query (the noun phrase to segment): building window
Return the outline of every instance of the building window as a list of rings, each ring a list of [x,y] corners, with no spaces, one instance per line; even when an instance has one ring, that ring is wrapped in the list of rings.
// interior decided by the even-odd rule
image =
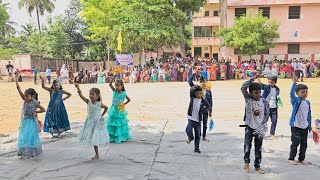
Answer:
[[[241,15],[245,15],[246,13],[246,8],[235,8],[235,17],[237,17],[237,18],[241,16]]]
[[[260,6],[259,11],[262,11],[262,15],[265,17],[270,18],[270,7],[261,7]]]
[[[219,16],[219,11],[213,11],[213,16]]]
[[[288,54],[299,54],[300,52],[300,44],[288,44]]]
[[[210,26],[201,26],[197,27],[194,27],[194,37],[212,37],[212,27]]]
[[[201,57],[202,55],[202,48],[200,47],[194,47],[194,57]]]
[[[234,47],[234,54],[236,55],[240,55],[241,53],[239,49],[235,49]]]
[[[209,16],[209,11],[205,11],[205,16]]]
[[[300,6],[289,6],[289,19],[300,19]]]

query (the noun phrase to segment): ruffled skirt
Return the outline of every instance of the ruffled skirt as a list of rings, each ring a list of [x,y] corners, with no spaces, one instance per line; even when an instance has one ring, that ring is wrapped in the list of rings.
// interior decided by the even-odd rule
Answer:
[[[110,143],[114,143],[113,142],[120,144],[122,142],[124,142],[131,139],[131,135],[129,133],[130,127],[129,129],[127,115],[128,114],[126,110],[125,110],[122,112],[119,111],[117,106],[113,105],[112,104],[108,111],[108,117],[106,118],[107,128],[108,134],[109,132]]]

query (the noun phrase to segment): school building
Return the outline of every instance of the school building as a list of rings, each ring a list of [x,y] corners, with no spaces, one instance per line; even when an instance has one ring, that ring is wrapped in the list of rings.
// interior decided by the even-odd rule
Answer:
[[[220,0],[208,0],[206,4],[201,8],[199,12],[195,13],[192,18],[192,45],[191,49],[193,57],[208,57],[218,59],[219,57],[220,43],[220,39],[215,35],[219,28],[220,24],[219,1]]]
[[[319,21],[320,15],[320,0],[220,0],[220,14],[221,26],[230,27],[233,25],[234,19],[248,12],[251,8],[253,13],[257,13],[259,10],[263,10],[263,15],[268,18],[277,20],[279,23],[279,31],[280,37],[276,42],[275,48],[271,48],[262,55],[258,55],[259,59],[270,59],[278,56],[278,59],[290,59],[294,57],[304,57],[313,60],[320,58],[320,25]],[[221,57],[230,58],[234,61],[239,61],[245,57],[240,57],[236,51],[231,48],[221,47],[220,50]],[[215,45],[214,41],[210,45],[216,46]]]

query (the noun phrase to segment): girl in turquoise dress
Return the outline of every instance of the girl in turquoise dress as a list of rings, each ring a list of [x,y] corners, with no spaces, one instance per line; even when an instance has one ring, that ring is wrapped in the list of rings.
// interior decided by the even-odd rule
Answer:
[[[105,79],[106,73],[104,72],[100,72],[100,74],[97,81],[98,84],[104,84],[105,83]]]
[[[44,127],[43,131],[51,133],[54,138],[54,134],[58,134],[58,137],[60,137],[60,134],[69,130],[70,130],[70,125],[67,112],[63,101],[64,101],[72,96],[69,92],[63,90],[61,85],[60,84],[59,80],[54,80],[51,88],[46,87],[44,84],[44,79],[45,78],[41,77],[42,81],[42,88],[50,92],[50,100],[45,117]],[[68,95],[66,97],[62,98],[63,94],[64,94]]]
[[[38,130],[38,122],[36,117],[37,113],[41,113],[45,112],[45,110],[38,102],[37,97],[38,95],[34,89],[30,88],[25,91],[25,93],[22,93],[22,92],[16,78],[16,85],[19,93],[21,97],[24,102],[23,107],[22,114],[19,131],[18,144],[18,149],[17,154],[22,158],[31,158],[40,155],[42,152],[42,148]],[[36,110],[39,109],[41,110]]]
[[[113,97],[112,104],[108,111],[108,117],[106,118],[107,128],[108,134],[109,132],[110,143],[115,143],[119,144],[128,140],[132,138],[131,137],[129,133],[129,129],[127,116],[128,112],[125,109],[125,105],[129,103],[130,99],[127,95],[125,90],[123,81],[121,80],[116,80],[115,83],[115,87],[113,86],[113,82],[115,79],[116,75],[114,75],[109,85],[113,92]],[[128,100],[124,103],[125,99]]]
[[[106,125],[105,127],[105,122],[103,117],[107,111],[108,107],[105,105],[101,103],[101,99],[100,90],[96,88],[92,88],[89,93],[89,99],[85,98],[82,94],[78,84],[75,83],[75,87],[77,88],[79,96],[87,105],[87,117],[77,138],[79,143],[90,146],[94,146],[95,154],[96,155],[90,159],[94,160],[98,160],[99,159],[99,155],[98,146],[101,145],[106,145],[108,142],[108,134],[106,130],[105,132]],[[102,107],[104,110],[102,114],[101,115],[101,111]]]

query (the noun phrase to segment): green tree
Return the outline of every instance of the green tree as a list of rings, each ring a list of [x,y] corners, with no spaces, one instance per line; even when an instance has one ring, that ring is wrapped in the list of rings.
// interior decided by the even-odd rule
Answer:
[[[36,11],[38,26],[39,32],[41,32],[41,27],[40,22],[39,15],[43,16],[45,12],[52,13],[55,8],[55,7],[52,1],[50,0],[20,0],[18,4],[18,6],[20,9],[24,7],[26,8],[30,16],[35,11]]]
[[[49,57],[60,58],[69,58],[70,56],[69,51],[68,53],[67,47],[70,46],[70,39],[68,35],[64,30],[64,24],[63,17],[61,16],[57,16],[54,20],[50,19],[48,19],[48,26],[45,30],[43,39],[46,39],[45,45],[45,56]]]
[[[69,58],[70,56],[67,47],[70,46],[70,40],[68,35],[64,30],[64,24],[63,17],[59,16],[54,19],[50,19],[49,17],[48,21],[47,19],[48,25],[47,27],[43,26],[43,31],[42,33],[36,32],[32,32],[31,35],[27,36],[26,39],[26,48],[27,52],[34,54],[42,55],[46,57],[59,58]]]
[[[240,17],[239,18],[235,18],[233,26],[229,28],[225,27],[220,28],[220,29],[217,33],[217,35],[222,37],[223,41],[223,45],[229,47],[234,48],[240,51],[241,55],[248,55],[250,56],[273,47],[275,47],[275,42],[279,37],[278,29],[279,25],[277,21],[273,20],[270,20],[262,15],[262,10],[257,14],[253,14],[250,10],[247,14]]]
[[[0,41],[3,43],[5,39],[6,38],[11,36],[16,32],[13,26],[14,25],[16,25],[16,23],[11,21],[9,21],[10,17],[7,11],[9,3],[4,4],[3,5],[2,0],[0,0]]]
[[[86,39],[91,41],[93,43],[88,45],[85,49],[87,58],[88,57],[91,59],[95,59],[97,56],[104,57],[104,65],[106,65],[107,53],[106,47],[107,45],[110,52],[110,48],[112,41],[112,29],[114,25],[113,23],[113,19],[116,15],[115,10],[117,4],[117,0],[99,0],[91,1],[81,0],[81,4],[83,5],[83,10],[81,14],[85,21],[88,27],[87,30],[84,30],[84,35]],[[105,46],[102,48],[100,47]],[[103,54],[103,56],[100,55]]]
[[[161,46],[177,46],[183,37],[177,25],[176,21],[185,21],[186,19],[185,14],[173,6],[171,2],[167,0],[138,0],[134,1],[130,0],[122,0],[118,1],[114,0],[104,0],[88,1],[82,0],[84,7],[83,15],[88,25],[89,29],[92,33],[90,37],[91,40],[100,40],[107,41],[109,46],[116,50],[118,34],[121,30],[123,39],[123,51],[126,53],[146,51],[149,49],[155,49]]]
[[[2,6],[0,6],[0,30],[2,31],[4,26],[9,19],[9,15],[6,11],[6,9]]]
[[[40,55],[45,55],[46,53],[46,48],[47,38],[43,35],[45,37],[40,36],[40,33],[32,33],[31,35],[27,37],[26,42],[26,48],[28,53]]]
[[[36,32],[36,30],[34,26],[32,25],[34,24],[29,23],[25,25],[23,25],[21,26],[22,30],[20,33],[20,36],[24,38],[31,36],[32,34]]]
[[[124,47],[127,51],[130,50],[138,49],[146,51],[148,49],[155,49],[162,46],[176,46],[183,37],[179,32],[179,29],[176,25],[176,20],[180,19],[184,20],[185,18],[184,14],[176,8],[166,0],[147,0],[135,1],[125,0],[117,4],[116,13],[120,15],[114,17],[115,22],[113,29],[113,37],[117,37],[119,31],[121,30],[123,33],[123,38],[125,43]]]
[[[2,47],[4,46],[0,45],[0,60],[9,60],[13,58],[11,57],[15,54],[17,54],[21,52],[18,49],[14,48]],[[1,76],[0,78],[1,80]]]
[[[68,51],[72,59],[75,59],[76,57],[80,57],[85,45],[85,40],[82,31],[87,27],[84,21],[79,15],[83,8],[82,5],[79,0],[71,0],[67,10],[65,11],[65,15],[63,19],[64,27],[64,31],[68,34],[70,42],[70,46],[67,46]]]
[[[207,0],[172,0],[171,2],[173,5],[175,7],[181,11],[181,12],[185,13],[186,19],[177,19],[176,23],[179,27],[179,32],[184,35],[184,38],[181,39],[179,45],[182,56],[185,56],[186,54],[186,50],[191,39],[188,32],[188,27],[187,27],[190,23],[192,19],[192,17],[194,13],[199,11],[201,7],[203,7],[206,2],[207,4]]]

